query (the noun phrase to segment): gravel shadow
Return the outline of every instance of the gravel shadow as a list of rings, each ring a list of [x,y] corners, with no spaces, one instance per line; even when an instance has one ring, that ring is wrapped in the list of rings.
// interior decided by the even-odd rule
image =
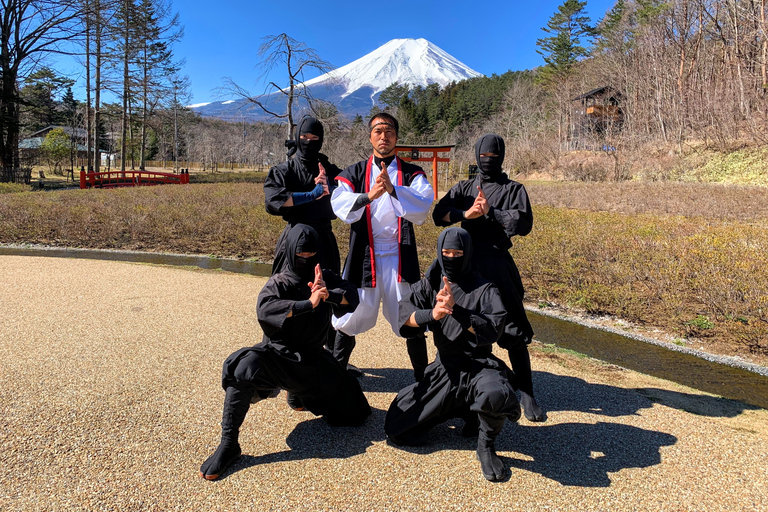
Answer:
[[[755,410],[760,408],[737,401],[704,394],[687,393],[654,388],[642,388],[628,389],[607,385],[590,383],[580,378],[535,371],[533,379],[537,400],[547,411],[573,411],[612,417],[617,417],[637,414],[640,410],[652,407],[654,403],[660,403],[684,411],[711,417],[735,417],[747,410]]]
[[[255,456],[244,454],[221,478],[223,479],[238,471],[258,465],[278,462],[297,461],[312,459],[342,459],[364,454],[375,441],[381,441],[385,439],[383,427],[385,411],[372,407],[372,414],[360,427],[335,427],[330,425],[321,417],[314,417],[298,424],[285,440],[289,450]],[[242,450],[245,452],[249,449],[244,445]]]

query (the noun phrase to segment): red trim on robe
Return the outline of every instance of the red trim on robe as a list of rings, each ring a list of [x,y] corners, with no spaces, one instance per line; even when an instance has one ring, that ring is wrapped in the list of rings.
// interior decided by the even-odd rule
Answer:
[[[372,287],[376,287],[376,275],[375,262],[374,243],[373,236],[370,203],[366,207],[366,215],[368,230],[371,265],[372,283]],[[367,193],[370,191],[370,185],[371,169],[373,160],[373,156],[372,154],[367,163],[366,168],[364,187],[364,192]]]
[[[402,239],[402,217],[398,216],[398,268],[397,283],[402,282],[402,259],[401,255]],[[398,171],[397,181],[399,186],[403,186],[403,174],[401,168],[401,159],[396,156],[397,165]]]
[[[338,176],[334,178],[336,179],[334,180],[340,181],[348,185],[352,190],[352,192],[355,192],[355,187],[348,179]]]

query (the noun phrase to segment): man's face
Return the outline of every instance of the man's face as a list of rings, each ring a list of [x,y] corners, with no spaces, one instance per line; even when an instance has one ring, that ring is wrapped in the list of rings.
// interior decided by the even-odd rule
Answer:
[[[394,154],[397,141],[397,136],[393,125],[388,123],[385,119],[375,118],[373,122],[373,127],[370,136],[370,141],[373,147],[374,155],[380,158],[385,158]]]

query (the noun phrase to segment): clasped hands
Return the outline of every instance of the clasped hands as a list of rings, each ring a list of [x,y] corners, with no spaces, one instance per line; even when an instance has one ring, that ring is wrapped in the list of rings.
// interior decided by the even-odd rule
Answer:
[[[485,215],[487,215],[490,210],[490,207],[482,190],[478,185],[478,195],[473,204],[470,208],[463,213],[464,217],[467,219],[473,219]]]
[[[391,182],[389,175],[385,167],[376,178],[373,186],[368,193],[368,198],[372,201],[376,200],[385,193],[393,194],[394,186]]]

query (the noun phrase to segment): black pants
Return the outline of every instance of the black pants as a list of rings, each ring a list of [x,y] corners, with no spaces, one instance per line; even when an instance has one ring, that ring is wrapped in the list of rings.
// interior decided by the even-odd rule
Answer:
[[[307,409],[317,415],[323,415],[330,423],[340,425],[359,425],[371,414],[371,410],[357,380],[349,375],[345,369],[323,348],[311,354],[298,355],[291,353],[283,353],[265,342],[255,346],[239,350],[228,357],[223,366],[222,385],[225,389],[232,387],[250,393],[255,398],[264,398],[273,394],[276,389],[283,389],[299,397]]]
[[[452,371],[444,367],[439,357],[427,367],[423,380],[400,391],[388,410],[385,421],[385,433],[396,444],[418,444],[429,430],[440,423],[456,417],[466,417],[467,411],[478,414],[481,427],[488,424],[497,425],[485,433],[494,439],[504,422],[499,423],[498,418],[510,417],[516,421],[520,414],[520,407],[513,387],[510,381],[510,371],[502,361],[494,357],[473,361],[468,369]]]

